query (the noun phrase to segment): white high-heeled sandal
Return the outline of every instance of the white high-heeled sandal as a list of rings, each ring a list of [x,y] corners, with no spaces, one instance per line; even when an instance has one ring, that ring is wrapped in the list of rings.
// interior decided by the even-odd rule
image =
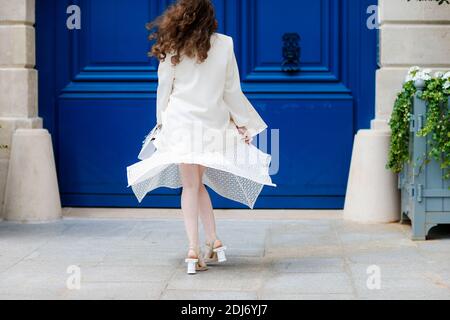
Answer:
[[[223,245],[219,247],[215,248],[214,249],[214,245],[218,239],[216,239],[210,243],[206,241],[206,250],[204,258],[205,262],[210,263],[217,263],[215,262],[221,263],[226,261],[227,260],[225,252],[227,248],[227,247]]]
[[[203,259],[202,259],[200,254],[197,254],[198,258],[186,258],[185,261],[187,264],[187,274],[196,274],[197,271],[204,271],[208,269],[207,265]],[[194,247],[190,247],[189,249],[197,253],[197,251]]]

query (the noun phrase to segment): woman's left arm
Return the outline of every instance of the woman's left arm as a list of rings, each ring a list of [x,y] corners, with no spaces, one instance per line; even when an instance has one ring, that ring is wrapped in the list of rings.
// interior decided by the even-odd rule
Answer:
[[[267,128],[267,125],[259,115],[253,106],[244,94],[241,88],[241,84],[238,65],[234,50],[234,44],[231,37],[229,46],[226,76],[226,82],[224,90],[224,100],[229,109],[233,122],[239,127],[245,127],[249,132],[249,136],[255,136]]]

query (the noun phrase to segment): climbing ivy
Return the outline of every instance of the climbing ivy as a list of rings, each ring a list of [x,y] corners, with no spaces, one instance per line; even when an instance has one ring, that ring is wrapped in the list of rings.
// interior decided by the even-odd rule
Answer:
[[[397,96],[389,123],[392,132],[387,167],[396,173],[401,172],[405,163],[409,162],[409,130],[412,105],[412,100],[416,90],[413,81],[409,81],[404,84],[401,92]]]
[[[447,78],[439,74],[438,76],[427,81],[420,98],[427,102],[427,120],[424,127],[418,132],[418,136],[424,137],[430,135],[427,160],[434,159],[440,162],[441,167],[444,171],[444,179],[450,179],[450,115],[448,107],[448,102],[450,89],[450,74],[447,74],[449,77]]]
[[[397,96],[389,123],[392,133],[387,165],[386,166],[394,172],[398,173],[402,171],[405,163],[409,163],[409,128],[411,116],[413,98],[417,91],[415,84],[416,81],[424,81],[425,85],[420,96],[427,104],[427,109],[426,122],[424,126],[416,135],[423,137],[430,136],[428,152],[425,156],[424,163],[428,163],[432,159],[439,161],[444,172],[444,179],[450,179],[450,115],[448,107],[448,102],[450,91],[450,71],[445,74],[441,73],[436,73],[434,77],[430,76],[431,70],[428,69],[422,70],[418,67],[414,67],[409,70],[408,75],[400,93]]]

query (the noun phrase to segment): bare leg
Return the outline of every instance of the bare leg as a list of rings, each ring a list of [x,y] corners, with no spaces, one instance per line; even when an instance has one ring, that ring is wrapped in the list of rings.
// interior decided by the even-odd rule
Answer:
[[[183,186],[181,198],[181,206],[184,218],[186,231],[189,241],[189,245],[190,249],[188,254],[189,258],[197,258],[199,250],[198,237],[198,228],[199,192],[201,183],[200,178],[200,169],[198,165],[190,164],[181,164],[179,165],[182,184]]]
[[[216,223],[212,205],[211,200],[205,185],[201,182],[199,193],[199,213],[205,232],[206,240],[209,244],[217,239],[216,228]],[[204,166],[200,166],[200,177],[202,177],[206,169]],[[216,241],[216,247],[221,245],[220,241]]]

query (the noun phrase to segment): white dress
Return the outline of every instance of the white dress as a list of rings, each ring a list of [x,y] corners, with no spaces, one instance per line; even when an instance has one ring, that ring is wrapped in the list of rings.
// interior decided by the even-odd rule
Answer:
[[[127,167],[128,187],[131,187],[139,202],[151,191],[159,187],[178,188],[182,187],[178,163],[190,163],[202,165],[206,167],[202,182],[222,196],[253,208],[256,201],[264,185],[275,186],[269,175],[270,155],[261,151],[253,144],[245,144],[235,125],[245,126],[253,138],[268,127],[242,92],[238,67],[234,51],[233,41],[231,37],[215,32],[211,38],[211,47],[206,60],[202,63],[183,55],[178,65],[172,66],[170,54],[159,64],[158,73],[157,106],[157,123],[146,139],[138,157],[141,161]]]

